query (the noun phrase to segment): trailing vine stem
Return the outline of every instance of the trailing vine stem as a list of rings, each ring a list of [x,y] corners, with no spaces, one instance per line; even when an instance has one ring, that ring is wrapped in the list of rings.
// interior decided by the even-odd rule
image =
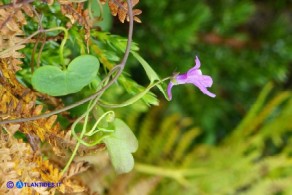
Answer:
[[[141,98],[152,88],[167,80],[172,79],[172,77],[167,77],[163,79],[151,84],[149,84],[147,88],[142,92],[129,99],[122,103],[116,104],[112,104],[105,102],[101,100],[100,101],[99,103],[98,101],[98,105],[99,105],[103,107],[110,108],[118,108],[127,106],[137,101]]]
[[[63,27],[56,27],[46,30],[46,32],[54,31],[56,30],[60,30],[64,32],[64,37],[61,43],[60,48],[59,54],[60,60],[63,70],[67,69],[66,68],[64,60],[64,47],[68,38],[68,31]]]
[[[123,71],[130,52],[131,45],[132,41],[133,29],[133,19],[132,4],[131,0],[127,0],[128,7],[129,23],[128,38],[126,47],[124,55],[122,61],[112,69],[109,73],[106,78],[104,78],[100,84],[101,85],[107,81],[112,75],[114,75],[112,79],[104,86],[102,88],[92,95],[77,102],[60,109],[47,113],[31,117],[26,118],[22,118],[7,120],[0,121],[0,124],[17,123],[31,121],[52,116],[76,107],[96,98],[101,96],[112,84],[116,82],[117,78],[120,76]],[[43,32],[43,30],[39,30],[28,37],[31,38],[36,35],[40,32]]]
[[[104,136],[100,138],[93,143],[87,143],[81,139],[84,137],[82,136],[86,135],[86,129],[88,121],[89,114],[91,111],[95,106],[100,96],[99,96],[94,99],[93,99],[89,102],[88,109],[75,121],[71,127],[72,133],[74,137],[78,140],[77,144],[76,144],[74,149],[69,160],[67,161],[66,165],[63,169],[61,173],[61,175],[65,175],[64,174],[68,169],[73,160],[77,153],[79,146],[82,144],[90,147],[96,145],[96,144],[101,142],[101,140],[105,137],[107,137],[107,135]],[[80,137],[78,137],[75,131],[75,129],[76,125],[84,118],[84,122],[83,127],[81,132]],[[96,128],[97,124],[99,123],[101,119],[98,119],[96,123],[93,128]],[[90,132],[93,130],[95,129],[91,129]]]

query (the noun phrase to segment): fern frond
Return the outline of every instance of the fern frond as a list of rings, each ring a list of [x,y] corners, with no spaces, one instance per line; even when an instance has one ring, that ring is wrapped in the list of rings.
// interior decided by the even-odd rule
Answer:
[[[109,7],[113,16],[117,16],[117,14],[119,19],[123,24],[126,19],[129,21],[128,10],[128,5],[126,2],[119,0],[110,0],[108,1]],[[141,20],[136,16],[139,15],[143,12],[139,9],[134,9],[133,11],[134,21],[141,23]],[[132,5],[133,7],[140,2],[138,1],[140,0],[132,0]]]
[[[186,150],[190,149],[191,146],[194,140],[199,134],[200,132],[198,128],[194,128],[192,129],[187,131],[182,135],[180,140],[181,140],[178,144],[175,150],[173,160],[176,162],[182,160],[180,159],[184,159],[183,157],[188,151]]]
[[[162,156],[173,156],[174,150],[175,145],[178,138],[181,133],[181,129],[177,127],[172,127],[174,128],[169,129],[169,132],[166,138],[168,138],[164,140],[164,146],[162,147],[162,151],[160,152],[164,155]]]
[[[24,35],[22,28],[26,23],[25,14],[31,17],[34,15],[30,4],[23,4],[23,5],[19,7],[15,7],[11,6],[6,8],[0,9],[0,58],[10,58],[8,57],[17,58],[23,58],[23,54],[22,54],[17,51],[25,47],[25,45],[23,45],[24,38],[21,37]],[[14,48],[12,49],[9,48]]]

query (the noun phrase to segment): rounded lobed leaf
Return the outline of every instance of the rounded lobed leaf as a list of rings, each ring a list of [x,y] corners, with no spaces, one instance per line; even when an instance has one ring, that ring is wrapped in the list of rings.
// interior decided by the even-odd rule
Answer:
[[[84,87],[90,83],[95,77],[99,69],[100,64],[98,59],[94,56],[90,55],[83,55],[76,58],[68,65],[68,69],[63,71],[59,67],[51,66],[45,66],[41,67],[35,71],[32,77],[32,82],[33,88],[40,92],[45,93],[52,96],[61,96],[78,92]]]

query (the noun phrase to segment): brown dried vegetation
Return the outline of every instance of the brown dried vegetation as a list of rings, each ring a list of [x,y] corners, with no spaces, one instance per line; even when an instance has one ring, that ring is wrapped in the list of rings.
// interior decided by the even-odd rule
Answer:
[[[126,1],[120,0],[109,0],[108,3],[110,10],[113,16],[118,16],[119,19],[123,24],[126,18],[128,22],[129,21],[128,10],[128,5]],[[139,9],[133,9],[133,13],[134,21],[141,23],[141,21],[137,16],[141,14],[143,12]],[[132,0],[132,7],[133,7],[139,3],[139,0]],[[104,3],[107,1],[103,0],[102,3]]]

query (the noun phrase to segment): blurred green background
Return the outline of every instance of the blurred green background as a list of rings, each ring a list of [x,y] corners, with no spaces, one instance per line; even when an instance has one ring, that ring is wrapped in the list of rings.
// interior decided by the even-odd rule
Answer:
[[[291,145],[292,116],[291,93],[285,91],[291,91],[292,39],[292,1],[288,0],[246,0],[242,1],[228,0],[182,1],[176,0],[166,1],[146,0],[140,2],[137,7],[143,11],[140,17],[142,24],[135,24],[134,33],[134,41],[139,44],[140,53],[144,58],[162,78],[171,75],[175,72],[185,72],[194,65],[194,59],[197,54],[202,64],[201,68],[204,74],[213,76],[214,85],[209,90],[217,95],[215,100],[203,94],[195,87],[191,85],[177,86],[173,87],[173,100],[169,103],[160,95],[160,105],[141,115],[132,112],[127,115],[128,123],[136,133],[139,139],[139,148],[135,158],[138,163],[136,168],[138,172],[150,173],[172,178],[159,183],[153,192],[155,194],[170,194],[174,192],[185,194],[292,194],[291,187],[292,180]],[[127,70],[138,83],[146,85],[148,81],[143,70],[133,58],[128,65]],[[125,34],[127,27],[114,19],[111,31],[115,34]],[[161,168],[149,167],[140,166],[139,162],[157,166]],[[168,167],[177,170],[168,175]]]
[[[232,0],[180,1],[176,0],[168,1],[160,1],[148,0],[139,2],[138,7],[143,11],[141,16],[142,24],[135,24],[134,41],[138,43],[140,48],[140,53],[163,78],[177,72],[183,73],[194,65],[194,58],[197,54],[201,60],[203,73],[213,77],[214,83],[210,91],[217,93],[216,100],[203,95],[195,86],[185,86],[173,87],[174,99],[168,103],[165,109],[167,113],[174,113],[178,112],[185,116],[192,116],[193,122],[205,131],[201,141],[211,144],[216,143],[229,134],[232,129],[236,126],[246,113],[265,84],[271,81],[277,86],[277,90],[291,89],[292,35],[292,4],[290,0],[268,1],[236,1]],[[141,78],[144,74],[139,66],[132,65],[131,69],[133,77],[140,83],[147,84],[147,78]],[[126,26],[121,27],[115,19],[112,31],[121,34],[125,33]]]

